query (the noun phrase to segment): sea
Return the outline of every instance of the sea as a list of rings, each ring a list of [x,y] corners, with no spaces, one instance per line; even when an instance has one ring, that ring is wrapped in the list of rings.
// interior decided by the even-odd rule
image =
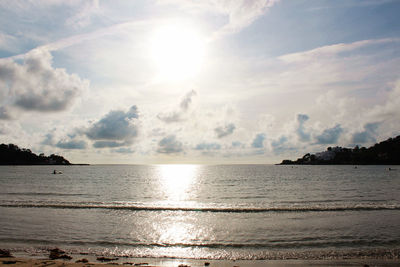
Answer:
[[[9,249],[14,253],[26,253],[32,255],[57,247],[74,254],[143,258],[170,258],[226,260],[307,259],[355,258],[400,258],[400,166],[371,166],[237,165],[91,165],[87,166],[0,166],[0,248]],[[63,173],[53,174],[54,169]]]

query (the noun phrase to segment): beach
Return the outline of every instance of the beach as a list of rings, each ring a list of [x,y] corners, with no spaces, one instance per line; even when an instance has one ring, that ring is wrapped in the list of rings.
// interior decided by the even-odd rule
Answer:
[[[347,251],[331,251],[329,255],[325,254],[318,257],[316,253],[279,253],[275,254],[275,259],[253,260],[202,259],[155,257],[135,258],[124,256],[115,256],[91,255],[86,253],[72,254],[58,248],[44,250],[40,253],[36,252],[17,252],[14,254],[8,250],[0,249],[0,266],[18,266],[23,267],[34,266],[43,267],[47,266],[60,267],[82,267],[97,266],[101,267],[114,266],[173,267],[206,267],[210,266],[229,267],[281,267],[320,266],[324,267],[329,266],[361,266],[365,267],[374,266],[400,266],[400,249],[389,251],[381,251],[375,250],[358,252],[358,254],[352,254]]]
[[[75,260],[65,261],[67,260],[54,260],[35,258],[2,258],[0,261],[0,266],[10,266],[29,267],[34,266],[43,267],[47,266],[58,267],[96,267],[131,266],[140,266],[149,267],[153,266],[168,267],[198,267],[202,266],[239,267],[260,267],[265,266],[269,267],[302,266],[371,266],[385,266],[389,267],[394,266],[400,266],[400,261],[398,260],[358,259],[336,260],[256,260],[252,261],[248,260],[245,261],[241,260],[237,261],[227,260],[211,260],[213,261],[199,260],[171,259],[159,259],[155,258],[139,259],[134,259],[123,261],[118,261],[110,263],[101,263],[97,261],[90,261],[86,263],[78,262]]]

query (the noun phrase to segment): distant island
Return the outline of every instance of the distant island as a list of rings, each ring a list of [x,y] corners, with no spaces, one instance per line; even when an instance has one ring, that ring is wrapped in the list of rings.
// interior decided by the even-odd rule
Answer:
[[[12,144],[0,144],[0,165],[73,165],[69,161],[61,156],[53,154],[46,156],[42,153],[39,155],[37,155],[29,150],[31,149],[20,148],[16,145]]]
[[[368,148],[363,147],[359,148],[357,145],[355,148],[328,147],[326,151],[313,154],[308,153],[295,161],[284,159],[280,165],[333,165],[337,164],[338,165],[400,165],[400,136],[386,140]]]

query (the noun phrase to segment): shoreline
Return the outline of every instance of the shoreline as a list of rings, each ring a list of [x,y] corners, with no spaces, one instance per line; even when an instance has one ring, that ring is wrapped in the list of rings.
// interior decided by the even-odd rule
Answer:
[[[182,267],[197,267],[206,266],[211,267],[215,266],[224,267],[259,267],[263,266],[278,267],[291,266],[295,267],[304,266],[383,266],[389,267],[396,266],[400,266],[400,260],[399,255],[393,254],[386,254],[384,258],[373,254],[367,254],[361,253],[357,256],[343,255],[339,257],[339,251],[333,251],[331,257],[323,258],[311,258],[307,257],[301,258],[290,257],[270,259],[241,259],[237,260],[231,259],[194,259],[186,258],[152,257],[109,256],[84,253],[69,253],[56,248],[47,251],[49,252],[30,253],[24,252],[11,252],[8,250],[0,249],[0,267],[7,266],[16,266],[23,267],[34,266],[43,267],[47,266],[58,267],[83,267],[96,266],[100,267],[123,266],[165,267],[169,266]],[[334,252],[338,253],[335,257]]]
[[[68,256],[73,260],[77,260],[85,258],[91,261],[96,261],[97,257],[118,258],[118,262],[128,259],[142,259],[142,261],[148,259],[170,260],[205,261],[229,261],[233,262],[242,261],[283,261],[294,260],[299,261],[303,260],[324,261],[359,260],[380,260],[384,261],[388,260],[392,260],[400,262],[400,247],[384,248],[362,248],[337,248],[279,249],[247,250],[247,257],[239,257],[244,255],[225,254],[221,256],[221,254],[210,254],[206,257],[193,257],[193,255],[176,254],[157,252],[144,255],[133,253],[126,251],[127,247],[121,247],[120,251],[114,250],[117,248],[103,247],[100,251],[97,246],[89,248],[70,246],[48,246],[44,244],[35,247],[19,244],[3,244],[0,248],[0,259],[9,256],[17,258],[48,259],[53,255],[53,259],[62,259],[63,255]]]
[[[142,258],[120,259],[105,263],[94,260],[90,260],[87,262],[76,262],[81,259],[64,260],[60,259],[52,260],[47,258],[11,257],[7,258],[0,258],[0,266],[16,266],[23,267],[34,266],[43,267],[47,266],[58,267],[86,267],[90,266],[95,267],[132,266],[159,267],[198,267],[202,266],[237,267],[256,267],[267,266],[271,267],[300,266],[379,266],[392,267],[400,265],[400,260],[378,259],[354,259],[332,260],[296,260],[292,259],[284,260],[210,260],[184,259],[160,258]]]

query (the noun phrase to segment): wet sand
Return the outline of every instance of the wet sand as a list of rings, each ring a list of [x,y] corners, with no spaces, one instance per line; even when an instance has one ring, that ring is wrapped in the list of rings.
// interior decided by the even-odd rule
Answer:
[[[237,261],[225,260],[197,260],[175,259],[163,259],[155,258],[137,259],[122,261],[119,260],[114,262],[105,263],[101,263],[97,261],[90,261],[86,263],[78,262],[75,262],[80,259],[64,260],[34,259],[27,258],[0,258],[0,266],[11,266],[28,267],[32,266],[43,267],[49,266],[54,267],[93,267],[136,266],[140,266],[149,267],[154,266],[167,267],[165,266],[184,267],[216,266],[225,267],[256,267],[267,266],[271,267],[300,266],[388,266],[400,266],[400,260],[385,260],[363,259],[335,260],[241,260]]]
[[[390,254],[386,253],[384,258],[382,254],[378,254],[380,257],[371,253],[362,254],[358,257],[349,257],[317,259],[308,257],[298,258],[288,258],[256,260],[218,260],[196,259],[172,258],[135,258],[123,256],[121,257],[113,257],[97,255],[91,255],[87,253],[70,254],[58,248],[55,248],[43,253],[32,254],[20,253],[15,254],[6,249],[0,249],[0,267],[5,266],[17,266],[24,267],[28,266],[43,267],[47,266],[58,267],[83,267],[98,266],[102,267],[109,266],[137,266],[150,267],[154,266],[165,267],[212,267],[216,266],[225,267],[259,267],[263,266],[276,267],[283,267],[287,266],[291,267],[308,266],[361,266],[365,267],[374,266],[400,266],[400,259],[397,254]]]

